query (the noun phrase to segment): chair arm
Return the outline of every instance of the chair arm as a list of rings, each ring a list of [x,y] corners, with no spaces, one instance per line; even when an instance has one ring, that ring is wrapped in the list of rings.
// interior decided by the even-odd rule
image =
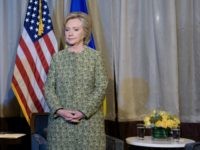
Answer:
[[[38,134],[32,134],[31,137],[31,146],[32,150],[47,150],[47,142],[45,138]]]

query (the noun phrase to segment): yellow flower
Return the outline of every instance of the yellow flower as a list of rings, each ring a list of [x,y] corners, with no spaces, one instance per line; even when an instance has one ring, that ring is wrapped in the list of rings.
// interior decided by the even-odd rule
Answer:
[[[150,119],[151,118],[147,116],[147,117],[144,118],[144,121],[146,126],[150,126],[151,124]]]
[[[165,111],[160,111],[152,110],[154,111],[150,114],[146,116],[145,115],[144,122],[145,126],[152,126],[166,128],[174,128],[179,126],[180,124],[180,119],[179,121],[178,117],[174,116],[169,113]]]

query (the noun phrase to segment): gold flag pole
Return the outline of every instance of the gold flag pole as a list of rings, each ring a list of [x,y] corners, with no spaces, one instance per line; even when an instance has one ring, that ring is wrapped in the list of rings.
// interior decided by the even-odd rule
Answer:
[[[44,25],[42,21],[42,0],[39,0],[39,22],[38,31],[38,35],[41,36],[43,34],[44,30]]]

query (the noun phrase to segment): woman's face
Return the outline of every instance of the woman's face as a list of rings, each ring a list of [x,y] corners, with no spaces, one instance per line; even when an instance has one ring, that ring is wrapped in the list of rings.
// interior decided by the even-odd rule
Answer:
[[[68,21],[65,25],[65,39],[68,45],[72,46],[79,45],[83,44],[84,36],[84,32],[81,20],[77,19],[79,18],[76,18],[72,19],[68,20]]]

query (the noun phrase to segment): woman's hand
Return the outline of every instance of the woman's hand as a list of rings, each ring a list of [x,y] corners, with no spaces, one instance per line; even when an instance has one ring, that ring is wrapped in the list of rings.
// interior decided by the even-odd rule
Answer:
[[[73,111],[73,113],[74,119],[80,121],[83,117],[84,119],[84,114],[82,112],[78,111]]]
[[[74,117],[73,112],[74,111],[63,109],[59,109],[56,113],[58,114],[56,115],[60,115],[59,116],[64,118],[64,119],[68,121],[73,120],[73,115]]]
[[[74,123],[78,123],[84,116],[84,114],[82,112],[78,111],[68,110],[64,109],[60,109],[56,112],[57,114],[58,115],[62,117],[66,120]]]

